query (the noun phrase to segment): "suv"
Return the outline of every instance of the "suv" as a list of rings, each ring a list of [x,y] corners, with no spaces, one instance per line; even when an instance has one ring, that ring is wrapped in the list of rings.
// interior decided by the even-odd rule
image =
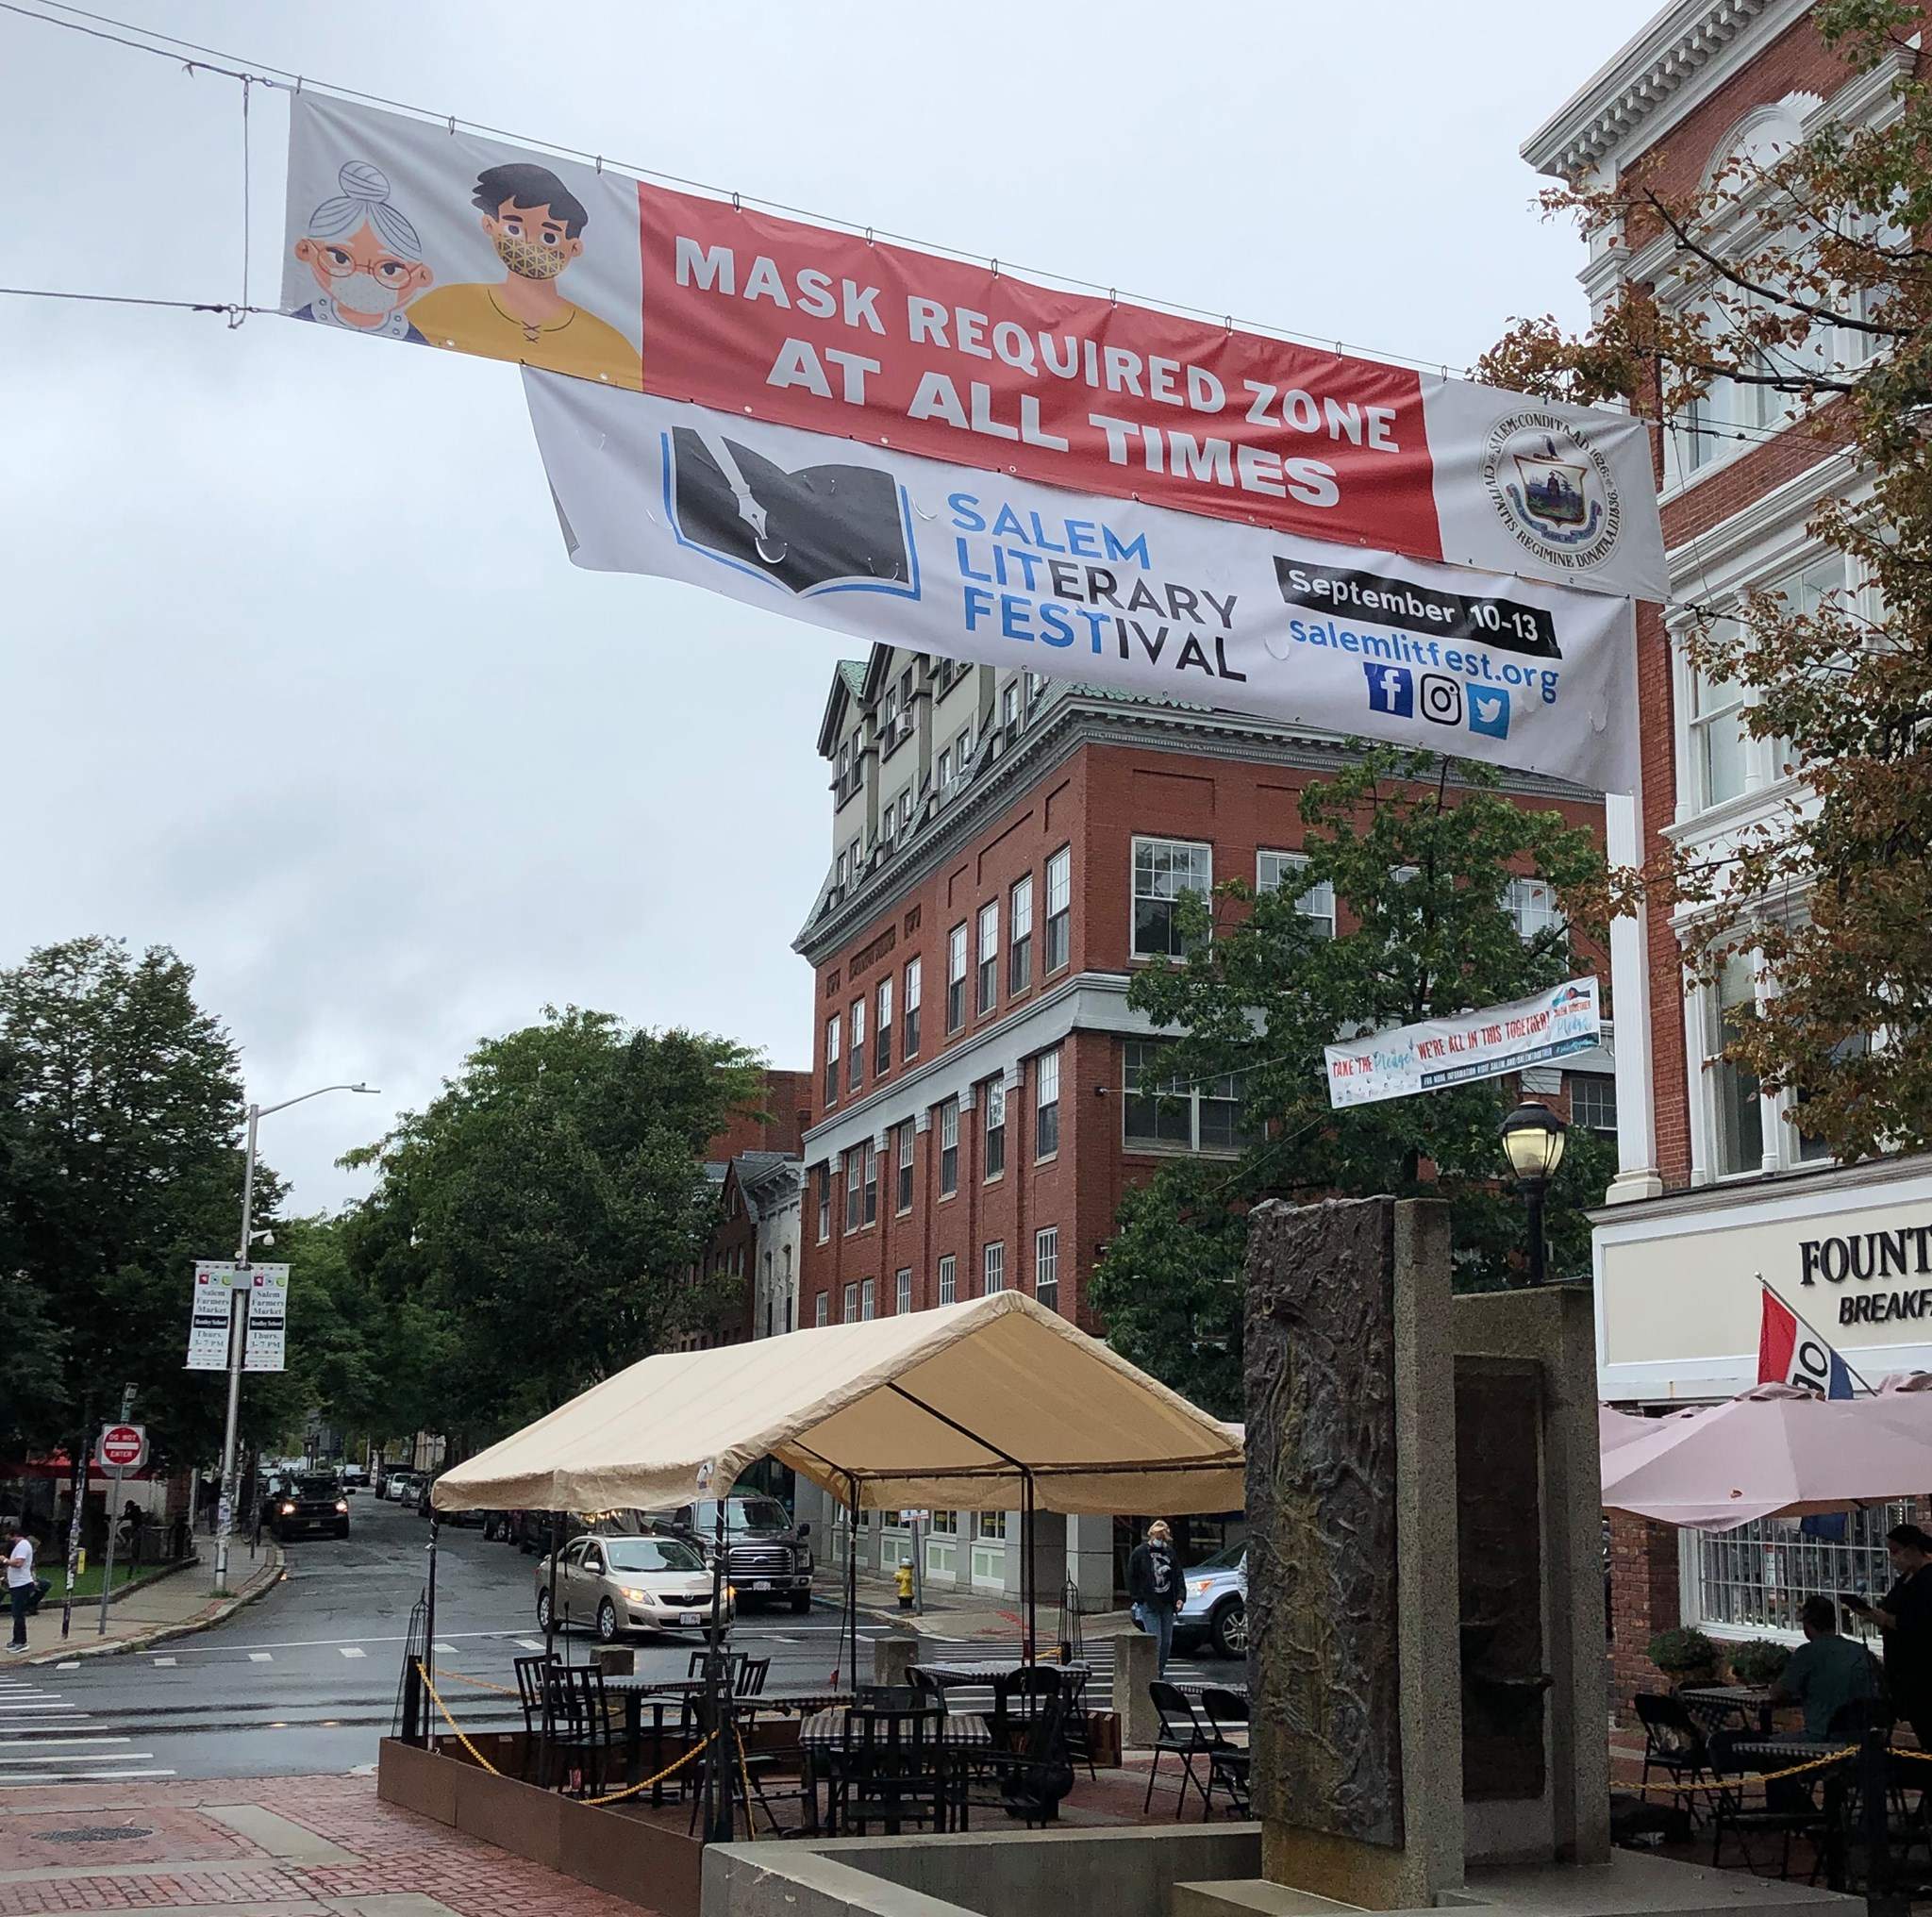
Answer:
[[[280,1540],[303,1530],[325,1530],[345,1539],[350,1533],[349,1507],[341,1486],[333,1475],[303,1475],[273,1481],[263,1510],[266,1527]]]
[[[794,1524],[781,1503],[769,1496],[738,1494],[724,1500],[726,1541],[726,1575],[735,1592],[738,1608],[743,1611],[758,1602],[788,1599],[793,1614],[805,1614],[810,1608],[813,1566],[808,1523]],[[708,1566],[715,1544],[719,1501],[707,1499],[647,1516],[652,1530],[686,1540],[699,1550]]]
[[[1174,1647],[1189,1652],[1208,1641],[1218,1657],[1244,1659],[1247,1648],[1244,1570],[1246,1545],[1244,1541],[1226,1547],[1182,1574],[1183,1598],[1174,1623]]]

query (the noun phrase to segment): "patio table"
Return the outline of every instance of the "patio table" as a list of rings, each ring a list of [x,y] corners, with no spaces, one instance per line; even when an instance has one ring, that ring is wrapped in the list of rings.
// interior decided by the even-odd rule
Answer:
[[[800,1728],[800,1744],[803,1759],[802,1789],[805,1796],[808,1832],[816,1834],[821,1828],[817,1786],[817,1759],[842,1746],[845,1722],[850,1704],[813,1712],[803,1719]],[[993,1733],[985,1717],[977,1714],[947,1714],[941,1735],[942,1744],[954,1754],[991,1751],[994,1746]]]
[[[1705,1719],[1707,1729],[1723,1729],[1725,1719],[1735,1714],[1742,1728],[1769,1735],[1772,1727],[1771,1691],[1763,1686],[1735,1685],[1687,1686],[1678,1692],[1679,1698],[1695,1713]]]

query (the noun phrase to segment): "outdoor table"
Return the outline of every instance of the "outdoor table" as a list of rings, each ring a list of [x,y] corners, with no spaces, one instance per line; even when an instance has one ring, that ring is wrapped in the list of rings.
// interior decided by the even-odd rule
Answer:
[[[1707,1727],[1722,1727],[1724,1718],[1735,1712],[1743,1728],[1768,1735],[1772,1727],[1770,1691],[1766,1687],[1743,1685],[1688,1686],[1677,1692],[1681,1700],[1700,1715],[1709,1714]]]
[[[852,1705],[846,1704],[816,1711],[805,1717],[799,1726],[808,1833],[817,1834],[821,1828],[817,1792],[817,1766],[814,1759],[841,1747],[843,1740],[845,1719]],[[949,1714],[945,1717],[941,1741],[951,1752],[990,1751],[994,1747],[993,1732],[984,1717],[976,1714]]]
[[[665,1712],[668,1708],[683,1709],[692,1688],[682,1681],[659,1684],[641,1678],[606,1678],[606,1693],[614,1693],[622,1700],[625,1785],[636,1785],[642,1775],[642,1710],[648,1703],[652,1710],[653,1774],[663,1770],[665,1762]],[[662,1781],[651,1785],[650,1800],[655,1807],[664,1803]]]
[[[1819,1740],[1796,1736],[1785,1738],[1766,1736],[1756,1738],[1733,1737],[1727,1741],[1731,1753],[1740,1759],[1749,1758],[1755,1770],[1772,1772],[1845,1752],[1845,1740]],[[1854,1773],[1851,1761],[1811,1775],[1809,1781],[1824,1782],[1824,1866],[1827,1888],[1842,1892],[1845,1882],[1845,1835],[1842,1813],[1844,1791]]]

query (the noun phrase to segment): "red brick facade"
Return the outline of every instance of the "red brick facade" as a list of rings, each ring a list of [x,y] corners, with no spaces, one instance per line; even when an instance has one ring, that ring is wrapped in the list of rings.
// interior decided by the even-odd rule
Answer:
[[[724,1128],[709,1141],[701,1156],[706,1162],[720,1162],[752,1150],[791,1152],[799,1150],[804,1128],[809,1120],[812,1082],[811,1072],[768,1069],[763,1074],[762,1112],[735,1112]]]

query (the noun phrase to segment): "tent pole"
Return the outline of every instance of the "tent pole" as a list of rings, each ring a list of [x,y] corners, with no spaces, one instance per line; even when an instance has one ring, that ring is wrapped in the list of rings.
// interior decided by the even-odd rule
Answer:
[[[705,1672],[706,1702],[705,1724],[711,1737],[703,1764],[703,1818],[707,1842],[730,1842],[734,1838],[731,1750],[734,1732],[731,1721],[731,1684],[725,1657],[724,1609],[727,1564],[727,1495],[718,1495],[715,1500],[712,1610]]]
[[[1032,1471],[1022,1469],[1023,1508],[1022,1571],[1025,1593],[1026,1628],[1023,1662],[1032,1665],[1037,1659],[1037,1566],[1035,1548],[1035,1527],[1036,1510],[1034,1479]]]
[[[558,1625],[557,1595],[558,1578],[558,1563],[561,1551],[561,1514],[554,1511],[547,1514],[549,1519],[548,1610],[545,1648],[546,1659],[554,1660]]]
[[[857,1537],[859,1512],[858,1485],[856,1475],[847,1472],[848,1492],[847,1613],[850,1685],[855,1696],[858,1688],[857,1614]]]
[[[426,1589],[425,1617],[425,1665],[433,1669],[435,1637],[438,1554],[438,1539],[440,1516],[432,1506]],[[425,1712],[425,1748],[433,1754],[437,1736],[436,1713]]]

